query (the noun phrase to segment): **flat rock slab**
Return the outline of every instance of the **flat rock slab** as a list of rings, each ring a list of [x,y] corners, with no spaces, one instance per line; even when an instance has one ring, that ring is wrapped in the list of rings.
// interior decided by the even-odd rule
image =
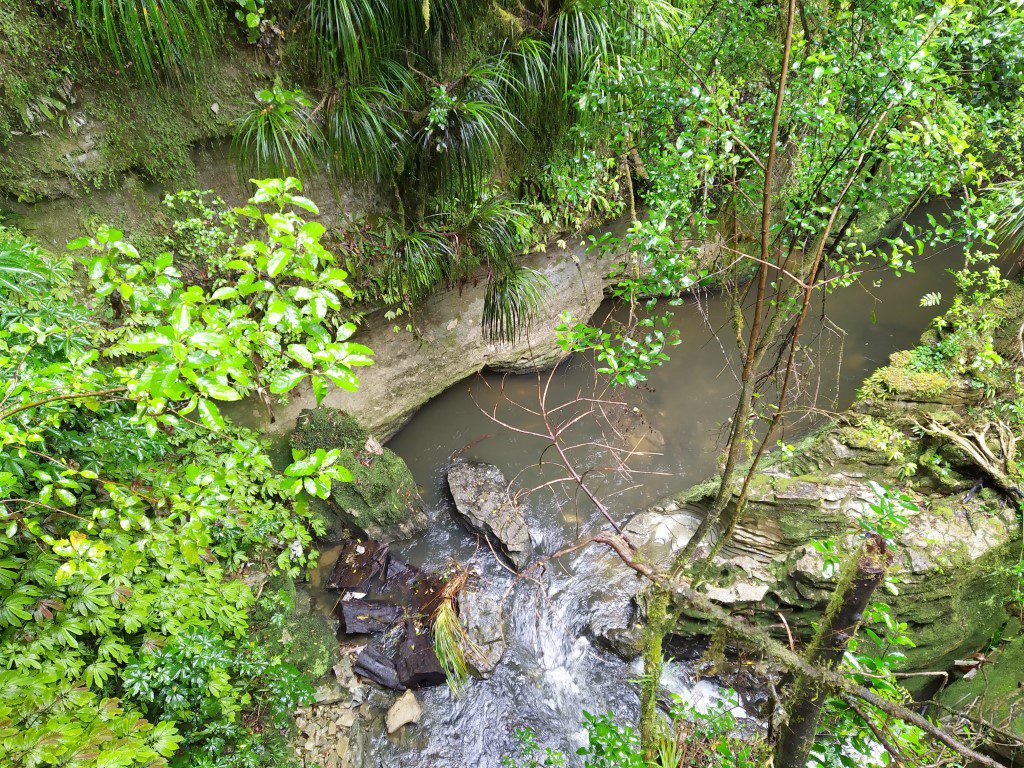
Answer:
[[[522,515],[508,494],[506,478],[498,467],[477,461],[459,460],[452,464],[447,473],[447,478],[457,511],[470,528],[483,534],[521,571],[529,561],[532,553],[529,530]]]
[[[360,596],[364,595],[383,583],[389,571],[390,554],[388,545],[372,540],[351,540],[343,548],[332,570],[330,577],[324,585],[328,588]]]
[[[386,725],[388,733],[392,734],[405,725],[413,723],[418,723],[422,715],[422,709],[412,691],[407,691],[396,700],[389,710],[386,716]]]
[[[386,632],[402,620],[403,611],[399,606],[386,602],[358,599],[351,599],[340,603],[339,607],[342,630],[348,635],[376,634]]]

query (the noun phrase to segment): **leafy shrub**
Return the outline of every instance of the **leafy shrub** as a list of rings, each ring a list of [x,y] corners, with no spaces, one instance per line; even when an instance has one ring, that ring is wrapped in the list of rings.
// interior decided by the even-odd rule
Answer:
[[[101,323],[42,277],[13,291],[0,285],[0,316],[18,318],[0,327],[0,378],[7,382],[0,412],[0,606],[0,761],[7,765],[72,764],[87,767],[162,765],[181,740],[192,750],[175,758],[179,764],[241,768],[288,763],[274,730],[310,691],[295,670],[267,648],[247,641],[254,595],[240,573],[279,569],[292,575],[313,560],[309,547],[316,528],[309,509],[310,496],[327,497],[334,482],[348,477],[338,451],[314,450],[277,473],[258,435],[228,426],[215,404],[259,391],[283,393],[307,380],[322,395],[329,380],[356,387],[350,364],[370,351],[344,341],[354,328],[326,316],[348,286],[331,253],[318,243],[324,228],[304,221],[294,210],[317,211],[294,179],[263,181],[250,204],[238,210],[239,230],[224,239],[191,238],[192,255],[212,266],[201,283],[177,270],[173,253],[142,252],[109,226],[71,244],[84,250],[98,308],[111,308]],[[271,362],[258,359],[267,349],[288,350]]]
[[[221,637],[202,630],[190,630],[172,637],[163,648],[143,648],[122,672],[122,682],[126,695],[140,706],[152,720],[176,721],[185,746],[218,754],[229,750],[247,749],[247,733],[238,722],[242,709],[255,708],[257,718],[279,726],[286,724],[291,713],[300,705],[312,701],[312,687],[296,668],[271,657],[264,647],[252,642],[238,646]]]

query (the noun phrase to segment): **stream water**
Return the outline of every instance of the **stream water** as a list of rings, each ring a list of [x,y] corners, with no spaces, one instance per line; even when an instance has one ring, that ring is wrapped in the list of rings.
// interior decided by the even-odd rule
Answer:
[[[633,681],[640,670],[594,644],[587,629],[598,602],[618,590],[602,560],[589,549],[554,561],[532,580],[518,580],[454,518],[444,472],[456,453],[498,465],[513,483],[539,555],[553,552],[606,522],[571,486],[555,482],[561,473],[544,441],[494,422],[489,412],[520,430],[540,429],[542,422],[533,412],[548,375],[507,377],[486,373],[454,385],[424,407],[388,445],[409,463],[433,523],[423,536],[392,548],[400,557],[425,568],[442,568],[455,559],[479,573],[474,587],[503,604],[508,651],[490,679],[472,682],[458,699],[445,686],[418,692],[424,713],[420,726],[374,740],[373,765],[401,768],[493,768],[516,749],[514,729],[527,725],[542,743],[571,752],[582,743],[581,719],[584,710],[635,718],[638,702]],[[723,301],[718,296],[695,294],[674,310],[673,325],[680,330],[682,343],[671,350],[671,361],[653,372],[646,387],[606,393],[644,414],[642,450],[656,454],[633,457],[634,475],[593,473],[587,477],[618,521],[713,474],[737,386],[734,347]],[[889,273],[868,274],[857,285],[832,294],[806,334],[804,400],[823,410],[838,410],[848,405],[861,381],[894,351],[911,346],[940,307],[920,308],[920,296],[938,290],[947,304],[954,287],[948,271],[961,265],[961,250],[927,251],[914,261],[915,272],[897,278]],[[595,393],[592,362],[579,355],[560,365],[550,380],[549,408]],[[31,229],[55,246],[66,231],[75,231],[73,210],[25,211]],[[707,680],[693,685],[688,666],[675,662],[667,667],[664,686],[698,704],[720,694]],[[588,446],[572,453],[581,470],[605,467],[613,458],[607,450]],[[579,421],[570,438],[581,443],[603,441],[597,420]],[[910,220],[919,227],[941,204],[919,209]],[[789,425],[789,442],[812,422]],[[626,431],[632,431],[636,415],[628,409]],[[525,490],[544,483],[551,484],[530,494]]]
[[[517,582],[453,516],[444,473],[455,453],[498,465],[519,491],[556,480],[561,474],[550,449],[540,463],[545,442],[494,422],[493,415],[519,429],[539,429],[543,422],[533,412],[548,375],[504,376],[485,374],[455,385],[426,405],[388,445],[409,463],[433,522],[428,533],[395,549],[417,565],[440,568],[455,558],[480,573],[477,588],[504,602],[508,651],[492,678],[472,683],[458,699],[445,687],[421,691],[422,726],[378,739],[373,748],[377,766],[499,766],[502,755],[515,752],[514,728],[527,725],[543,743],[572,752],[580,743],[583,710],[634,718],[639,704],[632,682],[639,670],[595,645],[586,632],[597,599],[617,590],[592,550],[566,557],[546,568],[537,581]],[[652,431],[640,448],[659,454],[634,457],[631,477],[619,473],[588,476],[618,521],[713,474],[724,425],[732,410],[737,383],[724,301],[713,295],[694,295],[676,308],[673,323],[681,332],[682,343],[671,351],[671,361],[653,372],[647,386],[605,395],[640,410]],[[894,351],[912,346],[939,308],[920,308],[922,294],[940,291],[946,304],[954,289],[949,271],[962,265],[959,248],[924,253],[906,275],[868,274],[858,285],[837,291],[816,314],[804,361],[805,400],[826,411],[847,407],[862,380]],[[539,553],[551,553],[606,521],[568,485],[557,483],[518,498]],[[549,408],[595,392],[592,362],[578,356],[562,364],[550,380]],[[720,695],[707,681],[693,686],[687,665],[673,662],[667,667],[664,686],[698,703]],[[608,465],[609,451],[590,446],[572,454],[582,470]],[[606,431],[593,420],[582,420],[571,439],[581,442],[601,441]],[[808,428],[811,419],[789,427],[788,441]],[[910,221],[922,225],[929,210],[919,209]]]

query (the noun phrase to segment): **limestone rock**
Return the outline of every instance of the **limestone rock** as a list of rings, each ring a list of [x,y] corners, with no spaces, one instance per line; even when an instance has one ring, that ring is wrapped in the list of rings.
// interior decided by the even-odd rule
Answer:
[[[422,714],[422,710],[420,705],[412,691],[407,691],[398,698],[388,711],[386,717],[386,725],[388,733],[392,734],[405,725],[412,723],[418,723]]]
[[[473,646],[473,652],[469,653],[466,659],[470,671],[478,677],[485,678],[491,674],[501,660],[507,648],[504,632],[501,607],[494,599],[476,590],[464,590],[459,596],[459,615],[465,625],[468,637]]]
[[[492,465],[476,461],[458,460],[452,464],[447,473],[448,482],[458,513],[471,528],[482,533],[521,570],[529,561],[532,549],[529,530],[522,515],[508,494],[506,480],[500,469]]]

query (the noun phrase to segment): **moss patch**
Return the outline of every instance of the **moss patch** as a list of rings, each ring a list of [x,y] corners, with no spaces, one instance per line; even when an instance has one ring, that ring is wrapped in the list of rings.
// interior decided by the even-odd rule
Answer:
[[[326,408],[318,408],[301,414],[292,442],[294,447],[309,451],[319,449],[341,449],[341,463],[352,470],[352,482],[334,484],[329,504],[340,517],[364,530],[387,527],[403,523],[413,512],[418,503],[415,481],[405,462],[391,450],[385,448],[380,454],[365,450],[369,434],[354,418],[342,411]]]
[[[1024,637],[1018,636],[990,655],[990,660],[969,679],[958,680],[944,690],[938,701],[955,709],[968,710],[976,717],[1024,738]],[[1018,759],[1024,759],[1023,750],[1017,750]]]
[[[19,95],[0,112],[0,194],[26,201],[75,195],[91,188],[111,186],[130,171],[138,171],[144,179],[181,188],[195,182],[196,173],[191,151],[195,145],[229,137],[234,120],[251,104],[253,94],[269,77],[251,49],[226,47],[219,52],[218,60],[198,82],[186,86],[164,85],[152,88],[126,83],[123,72],[105,69],[84,55],[77,44],[69,44],[57,52],[34,49],[26,55],[34,57],[33,71],[14,79]],[[12,137],[3,125],[12,125],[12,107],[39,100],[53,88],[72,83],[76,102],[21,136]],[[43,19],[36,11],[12,11],[12,0],[0,0],[0,26],[12,15],[22,26],[36,24],[38,38],[75,40],[75,32],[60,19]],[[5,55],[0,57],[0,84],[8,74]],[[3,85],[5,97],[13,86]],[[47,84],[59,75],[57,85]]]
[[[891,355],[889,365],[878,369],[867,379],[860,392],[860,398],[899,399],[913,401],[938,401],[953,387],[953,380],[948,376],[941,372],[913,370],[910,366],[913,353],[909,351],[900,351]]]
[[[336,632],[330,621],[323,615],[311,609],[308,596],[304,593],[300,596],[293,578],[278,573],[270,579],[254,614],[257,639],[313,681],[325,675],[340,656]]]

